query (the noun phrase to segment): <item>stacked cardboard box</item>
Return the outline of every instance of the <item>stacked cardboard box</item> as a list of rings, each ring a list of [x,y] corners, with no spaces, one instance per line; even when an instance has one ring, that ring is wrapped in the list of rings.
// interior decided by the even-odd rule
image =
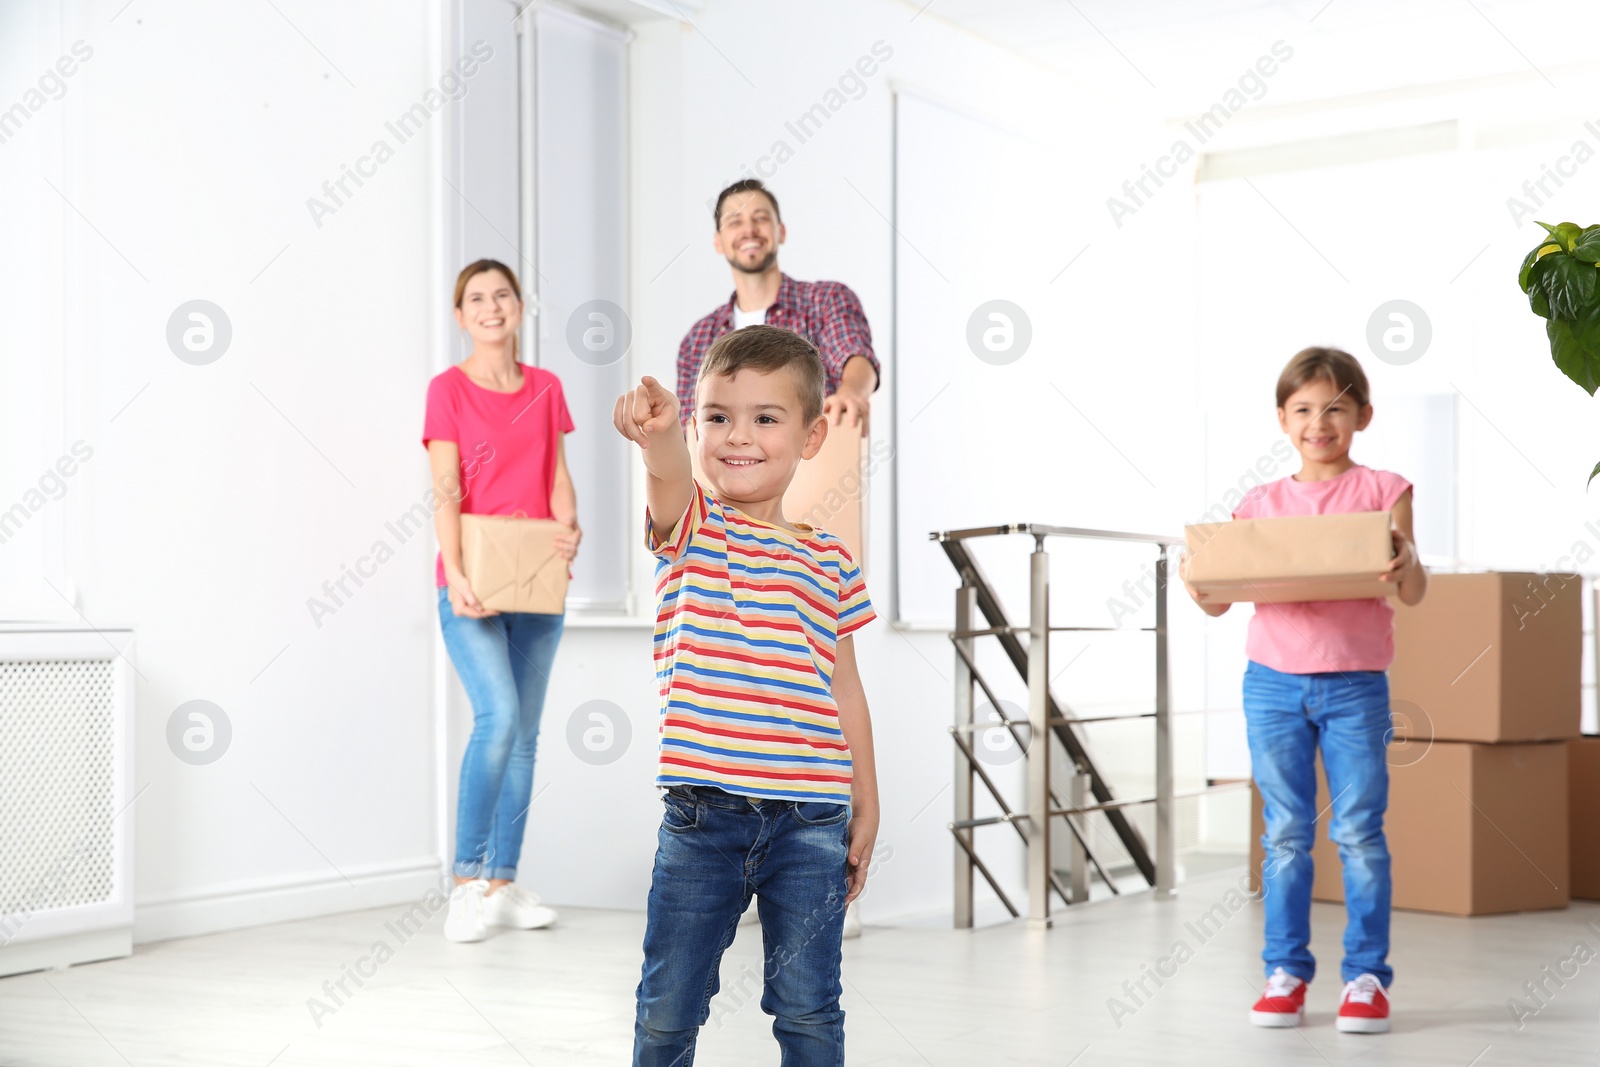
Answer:
[[[1571,896],[1578,899],[1600,900],[1600,737],[1585,736],[1573,740],[1568,743],[1569,831],[1571,866]]]
[[[1519,573],[1433,574],[1424,603],[1409,608],[1396,602],[1395,660],[1390,672],[1391,704],[1396,731],[1390,745],[1390,800],[1385,825],[1392,860],[1393,904],[1398,908],[1469,915],[1563,907],[1572,891],[1568,857],[1582,855],[1569,839],[1568,759],[1577,775],[1580,753],[1600,766],[1600,748],[1577,748],[1580,718],[1581,582],[1575,577]],[[1327,839],[1329,814],[1320,819],[1312,857],[1316,868],[1313,899],[1343,902],[1342,876],[1336,845]],[[1579,870],[1600,897],[1600,861]],[[1573,835],[1585,833],[1595,819],[1571,820]],[[1319,767],[1319,812],[1329,803]],[[1261,869],[1259,844],[1252,857],[1252,871]]]
[[[1436,742],[1421,760],[1390,768],[1390,809],[1384,825],[1390,852],[1394,908],[1462,915],[1476,915],[1566,907],[1570,892],[1567,811],[1567,750],[1562,743],[1509,744]],[[1313,852],[1315,871],[1312,899],[1342,903],[1344,896],[1339,852],[1322,824]],[[1328,806],[1328,788],[1319,772],[1319,811]]]
[[[1582,622],[1582,584],[1579,578],[1522,573],[1434,574],[1423,603],[1410,607],[1395,601],[1395,660],[1390,672],[1391,698],[1412,703],[1431,726],[1434,740],[1491,743],[1562,741],[1579,735]]]

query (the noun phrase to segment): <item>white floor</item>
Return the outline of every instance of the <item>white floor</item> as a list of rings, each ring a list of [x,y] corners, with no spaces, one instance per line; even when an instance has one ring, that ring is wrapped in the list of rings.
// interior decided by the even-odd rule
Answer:
[[[971,931],[872,927],[844,949],[849,1063],[886,1065],[1307,1064],[1432,1064],[1456,1066],[1595,1063],[1600,1044],[1600,958],[1577,970],[1519,1030],[1506,1003],[1548,965],[1554,972],[1578,942],[1600,950],[1600,905],[1577,903],[1569,910],[1467,920],[1408,913],[1394,915],[1396,1025],[1389,1036],[1341,1035],[1332,1026],[1342,908],[1315,904],[1313,925],[1325,975],[1312,985],[1308,1023],[1298,1031],[1251,1029],[1245,1016],[1259,986],[1259,906],[1246,904],[1203,939],[1189,924],[1227,897],[1243,868],[1189,881],[1176,901],[1159,904],[1143,894],[1080,907],[1043,933],[1014,922]],[[393,907],[140,947],[130,959],[0,979],[0,1064],[16,1067],[187,1064],[209,1067],[308,1067],[312,1065],[617,1065],[629,1062],[642,915],[566,908],[560,926],[544,932],[503,932],[478,945],[450,945],[439,936],[440,917],[403,943],[392,928],[404,909]],[[700,1065],[777,1064],[777,1052],[759,1005],[760,928],[744,927],[723,965],[724,988],[700,1044]],[[381,940],[394,954],[337,1006],[323,990]],[[1122,988],[1182,940],[1194,955],[1158,988],[1148,977],[1136,1001]],[[1107,1000],[1115,995],[1134,1012],[1114,1021]],[[307,1002],[314,996],[335,1010],[314,1021]]]

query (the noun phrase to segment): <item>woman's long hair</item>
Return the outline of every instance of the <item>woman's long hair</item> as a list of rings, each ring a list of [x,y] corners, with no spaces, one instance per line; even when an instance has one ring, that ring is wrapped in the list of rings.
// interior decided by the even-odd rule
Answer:
[[[510,268],[498,261],[491,259],[480,259],[462,269],[455,285],[454,306],[457,310],[461,309],[465,288],[469,280],[476,275],[493,271],[498,271],[506,277],[518,301],[522,301],[520,285],[516,275]],[[519,330],[512,333],[511,342],[513,361],[520,362],[519,321]]]

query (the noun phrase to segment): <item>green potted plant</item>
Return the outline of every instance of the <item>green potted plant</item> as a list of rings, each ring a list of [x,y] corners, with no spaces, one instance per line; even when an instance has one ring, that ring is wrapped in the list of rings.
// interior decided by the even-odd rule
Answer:
[[[1600,224],[1584,228],[1567,221],[1554,226],[1539,221],[1548,236],[1524,258],[1519,274],[1519,284],[1535,313],[1547,320],[1546,329],[1555,365],[1592,397],[1600,386],[1600,268]],[[1600,462],[1589,475],[1589,483],[1600,473]]]

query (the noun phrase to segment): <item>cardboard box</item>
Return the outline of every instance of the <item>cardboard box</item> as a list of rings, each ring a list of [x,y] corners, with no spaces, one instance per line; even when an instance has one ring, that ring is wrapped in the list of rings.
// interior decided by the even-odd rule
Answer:
[[[1570,891],[1568,805],[1567,787],[1569,747],[1566,743],[1484,744],[1437,741],[1425,749],[1412,749],[1416,761],[1390,767],[1390,802],[1384,825],[1390,851],[1394,908],[1469,916],[1567,907]],[[1319,820],[1313,852],[1315,901],[1343,903],[1342,869],[1337,848],[1327,837],[1330,813]],[[1328,806],[1328,790],[1318,765],[1318,811]]]
[[[1600,900],[1600,737],[1586,736],[1568,741],[1569,831],[1571,874],[1571,896],[1577,899]]]
[[[867,511],[865,504],[870,464],[868,440],[860,436],[858,427],[830,425],[828,435],[818,455],[801,463],[784,497],[784,516],[792,523],[805,523],[841,538],[858,566],[866,569]],[[698,459],[698,439],[692,422],[686,431],[694,477],[706,484]]]
[[[555,537],[567,528],[555,520],[467,514],[461,516],[462,568],[475,595],[484,606],[498,611],[555,614],[564,611],[568,579],[568,564],[555,549]]]
[[[1417,717],[1419,733],[1430,723],[1432,736],[1441,741],[1517,742],[1565,739],[1579,736],[1581,720],[1582,582],[1576,577],[1522,573],[1430,574],[1428,593],[1418,606],[1395,605],[1395,660],[1389,674],[1392,701]]]
[[[1186,525],[1188,581],[1216,602],[1276,603],[1385,597],[1396,592],[1396,584],[1377,581],[1393,557],[1390,512],[1357,513],[1235,520],[1230,522]]]

